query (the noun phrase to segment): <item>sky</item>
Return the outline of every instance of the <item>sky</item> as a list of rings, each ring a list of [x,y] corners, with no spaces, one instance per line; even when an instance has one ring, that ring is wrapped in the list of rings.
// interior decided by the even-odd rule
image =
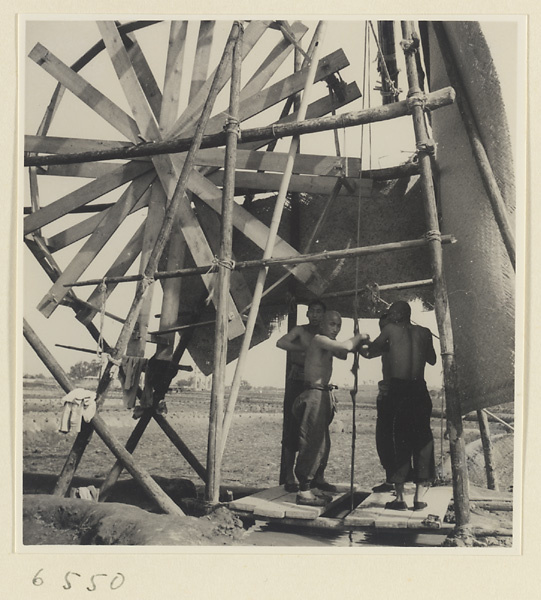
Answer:
[[[74,362],[93,359],[91,355],[55,347],[56,343],[93,348],[95,344],[86,331],[74,318],[71,309],[61,307],[47,320],[35,308],[50,286],[50,282],[26,248],[22,252],[25,276],[21,278],[24,316],[67,371]],[[67,64],[71,64],[100,37],[95,21],[59,21],[28,20],[22,38],[22,57],[26,56],[38,41]],[[414,152],[415,144],[410,117],[374,124],[370,137],[365,129],[364,139],[373,168],[398,164]],[[118,133],[67,91],[49,135],[111,139],[123,139]],[[512,135],[516,133],[515,120],[516,61],[509,47],[514,34],[514,24],[495,20],[484,24],[484,32],[491,46],[502,84],[505,102],[509,110]],[[341,73],[347,82],[356,81],[362,90],[363,84],[364,21],[329,21],[327,33],[322,45],[321,57],[341,47],[352,64]],[[269,340],[250,350],[244,377],[254,386],[283,386],[286,353],[276,348],[276,340],[286,332],[285,320]],[[29,58],[22,61],[24,106],[21,129],[28,133],[36,132],[56,82]],[[128,105],[107,55],[103,53],[80,73],[128,113]],[[163,81],[168,25],[162,23],[136,34],[158,82]],[[101,276],[110,256],[117,256],[128,237],[144,219],[144,210],[132,216],[84,274],[84,278]],[[87,180],[72,178],[40,177],[40,200],[45,204],[78,187]],[[302,153],[335,154],[332,132],[302,136]],[[244,80],[277,41],[277,34],[260,41],[243,65]],[[134,284],[123,284],[107,301],[107,310],[124,316],[127,308],[126,298],[133,297]],[[350,156],[360,156],[360,127],[338,132],[343,154]],[[360,360],[359,381],[376,382],[380,377],[380,360]],[[210,64],[216,66],[231,24],[224,22],[217,25]],[[335,361],[333,381],[342,386],[352,385],[350,356],[347,361]],[[28,373],[47,372],[31,349],[23,343],[23,372]],[[424,312],[419,304],[413,304],[412,320],[437,332],[433,312]],[[438,358],[437,365],[427,370],[428,385],[438,386],[441,382],[441,362]],[[376,85],[375,45],[371,40],[369,89]],[[43,234],[50,236],[78,218],[70,217],[48,226]],[[81,242],[54,255],[63,268]],[[104,332],[109,342],[113,344],[120,330],[116,323],[107,321]],[[377,321],[360,320],[360,329],[374,337],[378,334]],[[353,321],[345,318],[339,339],[353,335]],[[21,172],[23,195],[19,202],[29,204],[27,176]],[[381,104],[379,92],[372,91],[364,101],[366,106]],[[188,28],[187,49],[193,47],[197,30],[193,22]],[[221,110],[227,106],[228,90],[227,86],[218,98],[216,109]],[[269,83],[289,74],[291,67],[289,60]],[[363,100],[356,100],[341,111],[358,110],[363,107]],[[313,91],[312,100],[327,93],[322,82]],[[187,50],[184,65],[189,77],[193,53]],[[306,307],[300,306],[298,316],[299,324],[306,323]],[[187,102],[188,85],[181,86],[181,107]],[[289,140],[282,140],[277,147],[277,151],[287,151]],[[152,315],[159,312],[159,295],[155,294]],[[117,191],[98,200],[105,203],[119,196]],[[305,22],[311,27],[305,38],[305,48],[316,24]],[[270,123],[271,110],[261,116],[262,124]],[[231,380],[236,362],[227,368],[227,381]],[[405,71],[402,65],[400,87],[406,88]],[[84,299],[90,293],[79,287],[78,294]],[[397,45],[397,59],[402,62],[402,55]]]

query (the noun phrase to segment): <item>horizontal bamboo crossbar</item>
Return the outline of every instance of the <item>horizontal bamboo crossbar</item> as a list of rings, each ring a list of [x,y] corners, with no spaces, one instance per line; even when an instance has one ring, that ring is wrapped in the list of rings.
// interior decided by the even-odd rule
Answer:
[[[406,100],[401,102],[345,113],[339,115],[322,117],[289,123],[277,124],[240,131],[238,144],[254,141],[280,138],[303,134],[336,129],[389,120],[410,114],[410,103]],[[139,144],[128,148],[122,147],[100,151],[69,154],[59,154],[52,156],[25,156],[24,166],[37,166],[49,164],[64,164],[114,159],[121,159],[185,152],[190,148],[192,137]],[[451,86],[426,95],[424,106],[426,110],[434,110],[453,103],[456,95]],[[204,136],[200,148],[218,147],[225,144],[225,131],[220,133]]]
[[[429,241],[423,237],[415,240],[411,240],[331,251],[280,258],[258,259],[237,262],[231,267],[235,270],[287,265],[355,257],[359,256],[414,248],[427,245]],[[153,279],[162,279],[198,275],[217,271],[218,264],[210,264],[205,266],[186,268],[173,271],[156,271]],[[132,282],[141,280],[143,276],[138,274],[136,275],[88,280],[64,284],[69,287],[95,285],[104,282],[105,284],[112,283]],[[442,244],[456,243],[456,238],[450,235],[441,235]]]

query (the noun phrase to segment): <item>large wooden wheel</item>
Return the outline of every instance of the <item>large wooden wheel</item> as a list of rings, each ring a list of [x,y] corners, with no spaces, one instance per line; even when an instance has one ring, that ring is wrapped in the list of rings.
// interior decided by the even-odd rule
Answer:
[[[211,22],[98,22],[101,40],[70,67],[38,42],[28,57],[58,83],[36,135],[26,135],[25,152],[47,154],[98,150],[115,146],[168,139],[175,136],[189,137],[194,131],[214,76],[211,45],[219,45],[231,24]],[[70,285],[82,279],[120,276],[144,268],[162,222],[166,203],[172,194],[186,155],[172,154],[146,159],[29,167],[29,205],[24,221],[25,243],[53,282],[40,301],[37,309],[48,318],[62,305],[70,306],[95,339],[102,337],[104,313],[108,323],[124,319],[132,297],[125,286],[112,283],[94,286],[84,301]],[[243,47],[243,71],[239,121],[266,124],[296,119],[291,99],[304,88],[308,67],[293,71],[293,49],[310,36],[308,26],[300,22],[254,21],[245,24]],[[224,156],[224,148],[200,150],[178,218],[160,266],[171,271],[187,264],[210,265],[218,251]],[[193,321],[196,314],[203,323],[213,318],[205,304],[212,306],[214,273],[181,284],[180,279],[164,280],[159,304],[159,325],[154,326],[151,296],[146,300],[126,354],[143,357],[148,339],[156,343],[159,358],[171,359],[175,333],[148,337],[151,329],[168,330]],[[257,150],[268,145],[271,140],[239,146],[237,156],[236,196],[278,190],[285,161],[285,153]],[[318,98],[309,105],[307,117],[323,116],[361,96],[356,83],[347,85],[334,75],[349,64],[342,50],[338,50],[320,59],[315,81],[328,83],[317,88]],[[339,175],[344,175],[344,159],[302,154],[297,160],[289,191],[330,194]],[[117,132],[90,139],[76,130],[69,136],[50,135],[69,112],[62,109],[69,95]],[[229,338],[236,339],[244,332],[242,312],[251,302],[250,288],[241,272],[233,272],[229,300]],[[263,252],[269,228],[237,201],[234,208],[235,235]],[[40,204],[40,181],[53,177],[85,182],[68,192]],[[320,294],[324,285],[312,263],[291,268],[294,278],[310,292]],[[205,133],[220,132],[228,114],[218,102]],[[96,59],[102,62],[103,81],[86,80],[85,72]],[[273,256],[292,256],[297,252],[289,243],[279,237]],[[349,165],[352,187],[361,185],[353,163]],[[103,93],[104,81],[116,87],[109,94]],[[114,291],[116,298],[114,315],[109,300]],[[262,326],[256,341],[266,338],[266,330]],[[187,85],[190,89],[185,104],[180,103]],[[282,75],[289,59],[290,75]],[[225,89],[230,74],[219,83]],[[107,70],[112,65],[117,82]],[[185,56],[193,57],[190,70]],[[159,64],[160,49],[166,63]]]

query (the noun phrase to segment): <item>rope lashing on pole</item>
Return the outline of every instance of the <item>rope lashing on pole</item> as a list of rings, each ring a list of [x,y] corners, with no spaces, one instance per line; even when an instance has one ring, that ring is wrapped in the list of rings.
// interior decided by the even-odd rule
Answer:
[[[402,90],[396,88],[392,79],[389,72],[387,64],[378,39],[377,35],[376,35],[372,21],[369,21],[373,36],[377,47],[378,53],[378,58],[380,62],[382,72],[391,91],[386,93],[386,95],[392,95],[396,99],[399,95]]]

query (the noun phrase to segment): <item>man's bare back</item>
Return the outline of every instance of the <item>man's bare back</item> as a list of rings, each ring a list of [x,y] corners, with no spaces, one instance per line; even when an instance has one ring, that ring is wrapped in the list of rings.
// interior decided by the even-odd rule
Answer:
[[[406,380],[424,380],[424,371],[426,363],[434,365],[436,361],[436,357],[432,341],[432,335],[429,329],[418,325],[413,325],[409,319],[409,307],[407,303],[397,302],[391,307],[387,322],[379,336],[369,346],[371,352],[383,351],[386,346],[388,350],[386,362],[390,377]]]

